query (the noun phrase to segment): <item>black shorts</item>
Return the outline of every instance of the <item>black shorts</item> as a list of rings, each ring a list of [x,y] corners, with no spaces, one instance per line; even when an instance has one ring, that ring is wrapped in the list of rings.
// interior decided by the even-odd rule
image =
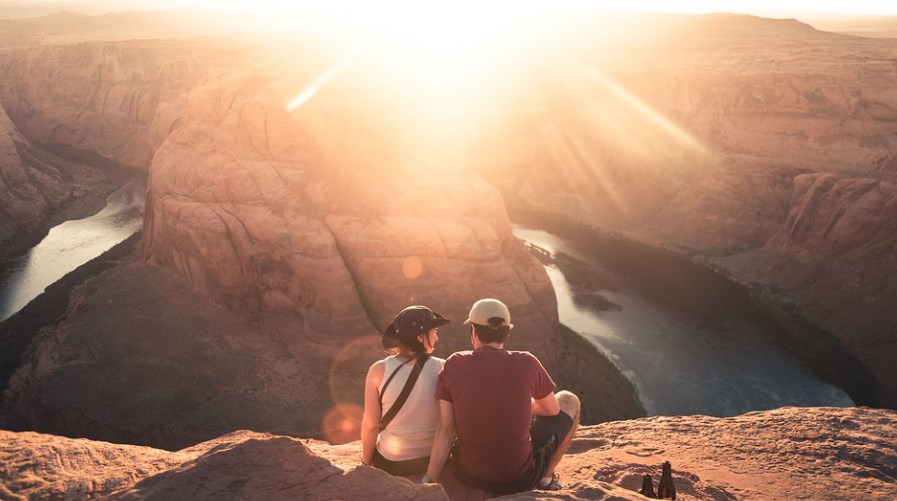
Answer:
[[[491,493],[502,495],[517,493],[532,489],[545,474],[549,464],[559,445],[570,431],[573,425],[572,417],[562,411],[555,416],[536,416],[531,424],[530,431],[535,465],[533,469],[521,479],[505,482],[496,482],[478,479],[464,472],[460,466],[460,462],[456,462],[455,474],[459,481],[468,486],[484,490]],[[458,447],[453,447],[453,452],[457,460]]]
[[[399,461],[395,461],[389,460],[383,457],[375,447],[372,462],[373,466],[396,476],[408,476],[423,475],[427,470],[429,462],[429,457]]]

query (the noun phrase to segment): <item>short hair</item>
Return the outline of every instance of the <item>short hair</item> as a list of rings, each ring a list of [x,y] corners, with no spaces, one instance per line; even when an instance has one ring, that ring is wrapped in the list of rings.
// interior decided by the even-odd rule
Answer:
[[[504,343],[510,332],[510,327],[503,318],[497,317],[488,318],[489,325],[471,323],[474,327],[477,337],[484,343]]]

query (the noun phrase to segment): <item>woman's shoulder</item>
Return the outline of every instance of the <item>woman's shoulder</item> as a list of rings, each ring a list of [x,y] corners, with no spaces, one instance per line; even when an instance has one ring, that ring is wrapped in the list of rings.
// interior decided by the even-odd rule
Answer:
[[[387,358],[373,362],[368,371],[368,378],[382,379],[385,370]]]

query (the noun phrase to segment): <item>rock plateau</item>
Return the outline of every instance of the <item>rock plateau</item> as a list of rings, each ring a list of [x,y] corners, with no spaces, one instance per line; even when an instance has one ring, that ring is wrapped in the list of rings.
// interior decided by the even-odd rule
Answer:
[[[769,499],[888,500],[897,496],[897,458],[893,446],[895,439],[895,412],[862,408],[844,409],[819,408],[813,409],[786,408],[723,419],[702,416],[649,418],[582,427],[558,470],[567,487],[556,493],[534,491],[508,496],[501,499],[644,500],[637,492],[646,473],[658,482],[662,460],[671,460],[678,498],[700,500]],[[483,492],[462,488],[446,470],[444,484],[423,485],[359,464],[360,442],[336,446],[320,441],[240,431],[173,452],[138,446],[65,438],[28,432],[17,433],[2,431],[0,435],[0,495],[5,499],[282,499],[436,499],[471,500],[488,498]]]

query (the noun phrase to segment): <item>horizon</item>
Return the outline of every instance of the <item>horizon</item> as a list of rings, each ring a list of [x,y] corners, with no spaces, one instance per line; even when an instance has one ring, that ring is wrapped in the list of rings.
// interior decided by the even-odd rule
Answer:
[[[732,1],[707,1],[695,0],[670,4],[662,1],[646,0],[633,0],[622,5],[618,2],[587,0],[571,0],[549,3],[530,0],[515,4],[515,8],[594,8],[619,11],[687,14],[730,13],[755,15],[765,17],[800,13],[818,15],[827,14],[873,16],[897,16],[897,5],[886,6],[876,1],[857,1],[853,2],[835,1],[820,2],[798,1],[756,1],[752,2]],[[110,8],[109,12],[128,10],[165,10],[187,8],[272,12],[309,10],[330,12],[352,10],[370,10],[370,3],[354,0],[340,0],[333,2],[310,1],[254,0],[123,0],[119,1],[105,0],[7,0],[0,3],[72,3],[121,5],[122,9]],[[390,0],[377,3],[378,8],[386,7],[390,10],[414,7],[419,9],[421,4],[405,0]],[[472,2],[454,2],[453,6],[469,7],[476,4]],[[439,4],[431,4],[434,8]]]

